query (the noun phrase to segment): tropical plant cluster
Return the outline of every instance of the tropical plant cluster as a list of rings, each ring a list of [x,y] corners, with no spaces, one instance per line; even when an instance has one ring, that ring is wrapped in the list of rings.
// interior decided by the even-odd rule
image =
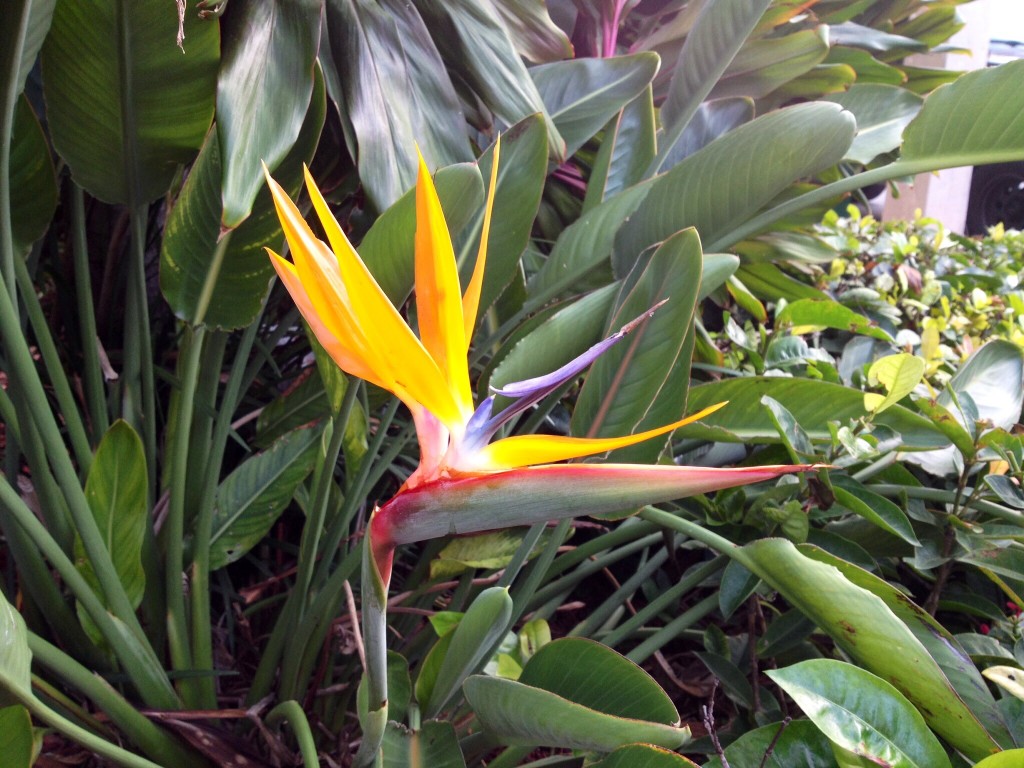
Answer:
[[[826,213],[868,186],[938,169],[1024,159],[1024,62],[963,74],[913,64],[912,54],[943,50],[959,27],[958,0],[683,0],[673,2],[262,0],[6,0],[0,38],[0,747],[4,767],[65,762],[172,768],[240,765],[623,768],[895,765],[921,768],[1017,766],[1023,753],[1024,443],[1018,430],[1024,394],[1019,233],[997,230],[978,242],[956,238],[926,219],[896,225]]]

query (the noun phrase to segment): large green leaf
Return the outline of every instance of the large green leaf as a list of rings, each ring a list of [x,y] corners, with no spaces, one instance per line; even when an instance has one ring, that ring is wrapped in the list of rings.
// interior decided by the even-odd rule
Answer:
[[[849,581],[879,597],[894,614],[899,617],[926,649],[940,667],[955,691],[993,737],[1004,746],[1010,746],[1014,743],[996,701],[971,658],[956,639],[939,622],[909,599],[901,590],[866,570],[814,546],[802,545],[799,550],[806,556],[833,566],[842,572]]]
[[[519,682],[482,676],[469,677],[463,687],[467,699],[485,728],[509,744],[544,745],[609,752],[626,744],[643,742],[675,750],[689,739],[689,729],[677,727],[678,715],[667,696],[645,672],[609,649],[587,640],[572,637],[546,645],[529,660]]]
[[[8,768],[31,768],[34,756],[32,723],[27,709],[20,705],[12,705],[0,709],[0,755],[3,755],[4,765]]]
[[[900,146],[903,131],[920,110],[923,102],[919,96],[905,89],[883,84],[856,84],[843,93],[826,97],[826,100],[840,104],[855,115],[857,122],[857,134],[844,159],[866,164],[879,155],[894,150]]]
[[[505,635],[512,618],[513,602],[506,587],[491,587],[480,593],[452,632],[450,640],[433,683],[429,688],[429,696],[420,702],[426,717],[436,716],[450,700],[468,676],[478,671],[489,659],[498,643]],[[417,695],[421,691],[418,684]]]
[[[744,546],[736,555],[737,559],[831,636],[838,646],[856,662],[896,687],[919,708],[931,728],[957,749],[974,759],[979,759],[999,747],[955,691],[939,665],[901,619],[876,595],[848,580],[838,568],[802,555],[791,542],[780,539],[764,539]]]
[[[193,13],[186,14],[184,54],[177,46],[174,33],[177,17],[175,6],[161,0],[86,0],[58,3],[49,34],[41,52],[48,124],[54,147],[70,166],[74,179],[92,195],[108,202],[140,205],[164,194],[179,165],[190,161],[202,143],[212,120],[219,50],[219,23],[201,20]]]
[[[882,529],[902,539],[913,546],[920,547],[921,543],[917,538],[907,516],[900,507],[888,499],[872,492],[850,477],[836,476],[833,480],[833,491],[837,504],[862,517]]]
[[[672,73],[668,95],[661,109],[661,118],[666,131],[661,141],[657,158],[651,167],[651,172],[657,172],[673,149],[693,115],[731,62],[770,4],[770,0],[721,0],[704,5],[694,26],[687,36]]]
[[[7,84],[13,82],[12,95],[17,96],[22,93],[28,76],[35,63],[50,26],[57,0],[23,0],[19,2],[10,2],[5,7],[5,22],[0,28],[0,51],[5,51],[0,64],[0,82]],[[17,50],[19,57],[13,57],[8,53]]]
[[[7,706],[31,696],[31,652],[28,645],[26,624],[20,613],[0,593],[0,706]]]
[[[975,764],[975,768],[1017,768],[1024,759],[1024,749],[1009,749],[986,758]]]
[[[848,307],[835,301],[817,301],[805,299],[788,303],[776,317],[776,326],[781,327],[792,325],[792,333],[801,335],[829,328],[843,330],[890,342],[894,341],[891,335]]]
[[[938,89],[927,97],[919,114],[904,131],[901,159],[894,165],[899,169],[926,170],[1019,160],[1024,156],[1024,92],[1019,86],[1024,74],[1024,60],[1018,60],[994,68],[977,70],[961,77],[956,82]]]
[[[509,34],[492,0],[451,0],[445,3],[423,2],[417,5],[425,15],[435,41],[447,55],[446,60],[467,82],[499,120],[510,126],[535,113],[543,115],[548,134],[549,152],[556,161],[565,159],[565,144],[549,115],[542,99],[515,47]]]
[[[593,764],[592,768],[697,768],[697,764],[678,754],[661,748],[645,744],[630,744],[617,749],[602,760]]]
[[[621,655],[601,644],[584,638],[564,638],[545,645],[533,655],[525,666],[518,682],[557,694],[583,706],[618,717],[678,726],[679,716],[674,704],[662,688],[642,669]]]
[[[382,745],[383,768],[465,768],[465,762],[452,723],[432,720],[424,723],[420,729],[413,731],[393,721],[387,724]]]
[[[221,190],[224,176],[220,138],[217,130],[211,130],[168,219],[161,250],[160,278],[161,290],[178,317],[190,323],[230,329],[246,326],[256,318],[266,298],[274,272],[264,248],[280,249],[283,235],[268,189],[264,185],[257,195],[250,214],[236,229],[223,231],[221,224],[223,215]],[[289,154],[278,166],[274,177],[293,195],[300,189],[302,165],[310,160],[317,145],[326,114],[326,104],[323,80],[318,75],[304,125]]]
[[[704,244],[719,239],[756,212],[794,181],[832,166],[845,154],[854,136],[855,122],[852,116],[836,105],[819,102],[799,105],[772,112],[731,131],[680,163],[653,181],[645,203],[621,230],[615,244],[616,251],[629,260],[647,247],[688,226],[696,227]]]
[[[649,86],[638,96],[626,105],[606,128],[589,178],[583,209],[584,213],[624,189],[639,182],[654,157],[656,149],[655,129],[656,125],[652,90]]]
[[[813,659],[779,670],[771,670],[766,673],[791,696],[817,726],[834,742],[843,748],[865,757],[872,762],[897,768],[941,768],[951,765],[943,747],[928,728],[922,716],[896,688],[871,673],[849,664],[829,659]]]
[[[142,563],[142,548],[148,514],[146,454],[141,439],[127,422],[118,419],[101,439],[87,478],[85,489],[86,498],[122,586],[132,605],[136,607],[140,604],[145,588],[145,573]],[[80,538],[76,537],[75,546],[76,566],[102,600],[102,591]],[[85,615],[80,606],[79,615]]]
[[[663,301],[668,300],[654,315],[596,361],[587,376],[573,413],[571,431],[576,436],[603,437],[623,435],[656,427],[679,419],[685,407],[690,358],[693,347],[693,315],[700,283],[701,265],[700,242],[695,230],[687,229],[669,238],[655,252],[647,265],[618,301],[610,323],[610,330],[614,331]],[[646,463],[656,460],[667,441],[667,437],[616,451],[612,460]]]
[[[827,737],[809,720],[796,720],[788,724],[778,723],[747,731],[725,749],[725,756],[731,766],[747,766],[765,768],[836,768]],[[716,757],[704,764],[703,768],[722,768],[722,760]]]
[[[829,50],[827,27],[821,26],[815,29],[807,29],[780,37],[751,41],[740,50],[710,94],[711,99],[741,96],[760,99],[786,83],[809,71],[824,60]]]
[[[399,0],[372,2],[365,0],[327,0],[327,20],[333,66],[339,74],[344,102],[338,105],[345,120],[351,123],[356,145],[352,149],[356,156],[360,180],[374,208],[384,211],[415,184],[418,165],[416,151],[417,145],[431,168],[472,160],[461,107],[443,61],[415,5]]]
[[[216,113],[223,175],[221,195],[223,203],[222,225],[227,229],[234,229],[250,214],[257,194],[263,186],[261,163],[265,163],[273,172],[289,152],[301,129],[314,91],[314,65],[319,44],[323,0],[233,0],[224,19],[223,57],[217,87]]]
[[[544,125],[538,116],[530,116],[511,128],[502,136],[496,189],[488,242],[486,268],[479,306],[479,318],[494,302],[519,271],[520,258],[528,245],[532,227],[543,192],[547,166],[547,156]],[[483,205],[467,212],[471,217],[456,242],[462,287],[468,285],[477,256],[484,215]],[[483,178],[489,183],[495,151],[493,145],[481,155],[477,165]]]
[[[671,152],[667,156],[662,168],[668,169],[706,146],[719,137],[754,118],[754,102],[747,98],[727,98],[703,103],[696,111]]]
[[[689,403],[691,410],[699,410],[722,401],[729,401],[729,405],[697,423],[682,428],[679,433],[688,437],[736,442],[778,442],[779,438],[768,414],[761,405],[761,397],[767,394],[788,409],[812,439],[819,442],[828,442],[832,439],[828,427],[828,421],[844,422],[866,416],[862,391],[819,380],[771,377],[742,377],[697,386],[690,390]],[[901,434],[904,448],[925,449],[945,446],[946,437],[928,420],[896,404],[876,417],[873,422],[890,428]]]
[[[216,492],[210,550],[210,568],[215,569],[239,559],[264,537],[292,498],[298,485],[309,475],[316,463],[321,430],[309,427],[295,430],[277,439],[270,448],[246,460],[221,483]]]
[[[10,150],[10,168],[11,220],[15,252],[26,252],[45,231],[49,225],[57,204],[57,191],[55,175],[49,148],[43,131],[26,97],[22,96],[18,100],[14,115],[13,138]]]
[[[530,73],[554,123],[566,144],[565,156],[571,156],[629,102],[636,98],[652,80],[658,68],[659,58],[649,51],[627,56],[599,59],[574,59],[530,68]]]

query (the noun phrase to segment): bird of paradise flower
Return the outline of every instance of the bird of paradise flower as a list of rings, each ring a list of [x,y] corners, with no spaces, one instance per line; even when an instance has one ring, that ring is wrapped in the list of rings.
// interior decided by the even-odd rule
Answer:
[[[626,464],[554,463],[617,449],[667,434],[722,407],[723,403],[656,429],[613,438],[582,438],[533,434],[492,439],[504,424],[583,372],[599,356],[645,320],[654,308],[551,374],[503,386],[474,407],[467,354],[478,315],[501,145],[496,143],[478,254],[468,287],[461,289],[454,249],[432,178],[421,156],[416,190],[415,297],[418,338],[379,286],[341,229],[307,169],[306,186],[330,246],[316,237],[291,199],[268,175],[268,181],[292,256],[292,263],[269,251],[275,269],[317,338],[343,371],[391,392],[408,407],[415,424],[420,450],[419,466],[390,500],[375,509],[369,524],[364,571],[364,630],[368,653],[367,677],[371,680],[370,709],[386,706],[385,672],[368,659],[370,643],[384,644],[382,620],[394,551],[400,545],[446,535],[478,532],[582,515],[614,511],[770,479],[809,467],[802,465],[720,468]],[[495,414],[495,395],[510,399],[512,403]]]

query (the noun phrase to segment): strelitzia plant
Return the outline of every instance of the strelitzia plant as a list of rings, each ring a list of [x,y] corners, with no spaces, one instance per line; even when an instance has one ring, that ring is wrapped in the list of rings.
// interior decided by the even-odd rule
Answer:
[[[809,468],[803,465],[730,468],[558,462],[606,452],[664,435],[725,405],[721,403],[656,429],[608,439],[530,434],[492,439],[509,421],[579,375],[604,352],[648,318],[657,306],[551,374],[506,385],[474,406],[467,355],[479,311],[500,148],[496,145],[479,249],[469,285],[462,291],[453,245],[431,175],[421,155],[416,189],[415,300],[418,337],[386,296],[342,230],[307,169],[305,185],[330,245],[317,238],[292,200],[268,174],[268,181],[290,250],[292,262],[269,250],[273,265],[318,340],[341,370],[393,393],[411,412],[419,441],[420,463],[394,496],[372,512],[364,548],[363,619],[367,661],[366,677],[367,711],[375,716],[364,719],[364,730],[380,731],[386,718],[384,611],[395,549],[401,545],[452,534],[464,534],[631,508],[769,479]],[[511,403],[495,413],[498,396]],[[365,746],[376,741],[371,733],[364,733]]]

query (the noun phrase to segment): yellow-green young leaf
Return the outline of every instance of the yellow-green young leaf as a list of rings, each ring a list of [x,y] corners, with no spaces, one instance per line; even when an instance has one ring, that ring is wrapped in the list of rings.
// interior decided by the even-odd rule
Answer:
[[[145,452],[140,437],[126,421],[118,420],[110,428],[101,441],[86,482],[86,497],[119,579],[132,605],[136,608],[141,601],[145,587],[145,575],[141,556],[147,516],[147,472]],[[81,539],[76,537],[74,550],[76,567],[102,600],[103,594]],[[79,614],[85,627],[94,637],[98,636],[90,620],[79,605]]]
[[[593,768],[697,768],[697,764],[673,752],[647,744],[630,744],[617,749],[599,762],[594,764]]]
[[[884,411],[897,403],[912,391],[921,382],[926,366],[925,359],[905,353],[883,357],[874,362],[868,370],[868,383],[873,386],[881,385],[887,394],[868,393],[864,394],[864,404],[866,409],[876,414]]]
[[[0,750],[5,768],[30,768],[34,760],[34,750],[32,725],[28,710],[19,704],[0,709]]]
[[[393,720],[387,723],[382,746],[383,759],[382,768],[465,768],[465,762],[452,723],[435,720],[425,721],[419,730],[410,730]]]
[[[447,579],[474,568],[495,569],[502,568],[508,564],[522,542],[526,529],[520,528],[487,532],[479,535],[453,538],[438,554],[438,558],[430,562],[430,580]],[[539,541],[530,554],[531,559],[551,537],[550,530],[545,530]]]
[[[990,756],[975,764],[974,768],[1017,768],[1024,763],[1024,749],[1013,749],[1006,750]]]

